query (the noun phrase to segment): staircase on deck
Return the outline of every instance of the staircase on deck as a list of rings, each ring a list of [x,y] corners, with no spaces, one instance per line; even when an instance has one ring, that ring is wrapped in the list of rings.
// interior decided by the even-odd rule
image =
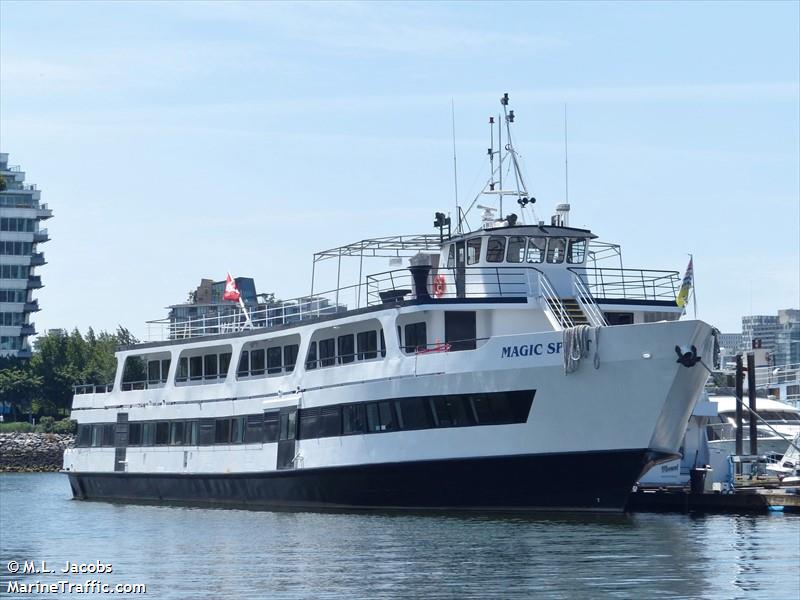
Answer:
[[[563,328],[571,327],[579,325],[591,325],[586,315],[575,298],[565,298],[560,299],[552,298],[546,298],[552,312],[558,320]],[[559,302],[561,306],[558,306]]]

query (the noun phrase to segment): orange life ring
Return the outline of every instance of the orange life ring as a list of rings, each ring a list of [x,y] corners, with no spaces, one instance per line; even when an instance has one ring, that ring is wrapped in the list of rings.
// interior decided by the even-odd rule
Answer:
[[[446,283],[445,276],[440,274],[435,276],[433,282],[433,292],[435,297],[439,298],[443,297],[446,292]]]

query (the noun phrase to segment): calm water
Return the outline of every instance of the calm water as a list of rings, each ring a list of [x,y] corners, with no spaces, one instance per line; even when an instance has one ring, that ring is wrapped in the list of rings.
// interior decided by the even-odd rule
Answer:
[[[704,516],[641,514],[628,516],[520,517],[286,513],[123,505],[71,501],[67,478],[57,474],[0,474],[0,596],[7,597],[7,561],[46,560],[49,568],[61,569],[65,561],[112,563],[112,575],[71,575],[72,582],[96,579],[109,583],[146,583],[149,598],[380,598],[403,597],[451,598],[531,597],[566,598],[762,598],[772,600],[800,598],[800,517],[778,513],[761,516]],[[69,576],[59,575],[20,576],[16,579],[52,583]]]

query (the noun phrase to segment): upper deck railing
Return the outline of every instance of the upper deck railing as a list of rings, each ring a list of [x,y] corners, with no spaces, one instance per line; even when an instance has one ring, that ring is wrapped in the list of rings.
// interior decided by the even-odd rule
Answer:
[[[675,301],[681,282],[678,272],[657,270],[586,267],[570,267],[569,270],[578,275],[589,290],[594,298],[602,302],[603,299],[620,299],[654,301]]]
[[[531,288],[531,276],[541,273],[537,268],[522,267],[455,267],[432,270],[427,282],[426,294],[435,299],[468,298],[488,298],[493,297],[504,298],[529,296]],[[420,296],[416,293],[412,272],[406,268],[368,275],[366,279],[368,306],[394,301],[409,299],[413,296]]]

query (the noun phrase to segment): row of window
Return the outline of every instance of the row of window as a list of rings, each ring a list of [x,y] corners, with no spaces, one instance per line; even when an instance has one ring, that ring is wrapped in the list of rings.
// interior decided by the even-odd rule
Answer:
[[[31,195],[25,194],[7,194],[0,195],[0,206],[6,206],[26,208],[38,208],[39,206],[38,201],[33,199]]]
[[[522,263],[539,264],[544,263],[559,264],[565,261],[571,264],[580,264],[584,261],[587,242],[585,238],[565,238],[557,237],[551,238],[520,236],[490,236],[487,246],[487,262],[498,263],[505,261],[509,263]]]
[[[16,241],[0,241],[0,255],[13,255],[18,256],[31,254],[33,246],[32,242]]]
[[[386,355],[386,346],[383,331],[370,330],[311,342],[305,364],[308,369],[375,359]],[[236,372],[239,379],[277,375],[293,372],[298,358],[299,344],[287,344],[280,346],[242,349]],[[179,383],[223,380],[227,377],[232,357],[231,351],[216,351],[201,355],[180,357],[175,381]],[[168,382],[170,359],[148,360],[145,364],[142,358],[133,356],[126,359],[122,381],[122,391],[144,389],[149,385],[158,385]],[[406,337],[411,352],[418,347],[425,348],[425,323],[406,325]]]
[[[0,265],[0,278],[5,279],[28,279],[31,267],[23,265]]]
[[[0,219],[0,231],[21,232],[35,232],[36,219],[18,218],[13,217],[9,218],[4,217]]]
[[[20,350],[22,347],[22,338],[15,336],[16,337],[8,336],[0,336],[0,350]]]
[[[0,312],[0,326],[22,326],[25,322],[23,313],[16,312]]]
[[[283,346],[274,346],[267,348],[253,348],[242,351],[237,369],[237,376],[241,378],[262,376],[265,374],[274,375],[293,372],[296,364],[299,348],[299,344],[288,344]]]
[[[27,290],[21,289],[0,289],[0,302],[15,303],[23,303],[27,302],[28,294]]]
[[[193,420],[128,422],[128,446],[189,446],[223,444],[269,443],[282,440],[307,439],[374,433],[442,428],[523,423],[527,421],[535,391],[522,391],[405,398],[394,400],[343,404],[289,411],[268,411],[261,414]],[[115,424],[79,424],[77,444],[80,447],[114,446]]]
[[[489,236],[487,244],[486,261],[490,263],[499,263],[506,262],[516,264],[524,263],[535,264],[547,263],[558,264],[565,262],[572,264],[582,264],[585,258],[587,242],[585,238],[564,238],[558,237],[552,238],[525,236]],[[451,268],[459,264],[465,264],[470,265],[478,263],[480,259],[482,238],[474,238],[467,241],[465,246],[461,244],[452,244],[449,250],[447,267]],[[460,254],[466,250],[466,258]]]
[[[311,342],[306,359],[306,369],[310,370],[318,368],[350,363],[360,361],[376,359],[379,353],[382,358],[386,356],[386,345],[383,331],[370,330],[353,334],[347,334],[333,338],[329,338]],[[380,349],[377,343],[380,337]]]

